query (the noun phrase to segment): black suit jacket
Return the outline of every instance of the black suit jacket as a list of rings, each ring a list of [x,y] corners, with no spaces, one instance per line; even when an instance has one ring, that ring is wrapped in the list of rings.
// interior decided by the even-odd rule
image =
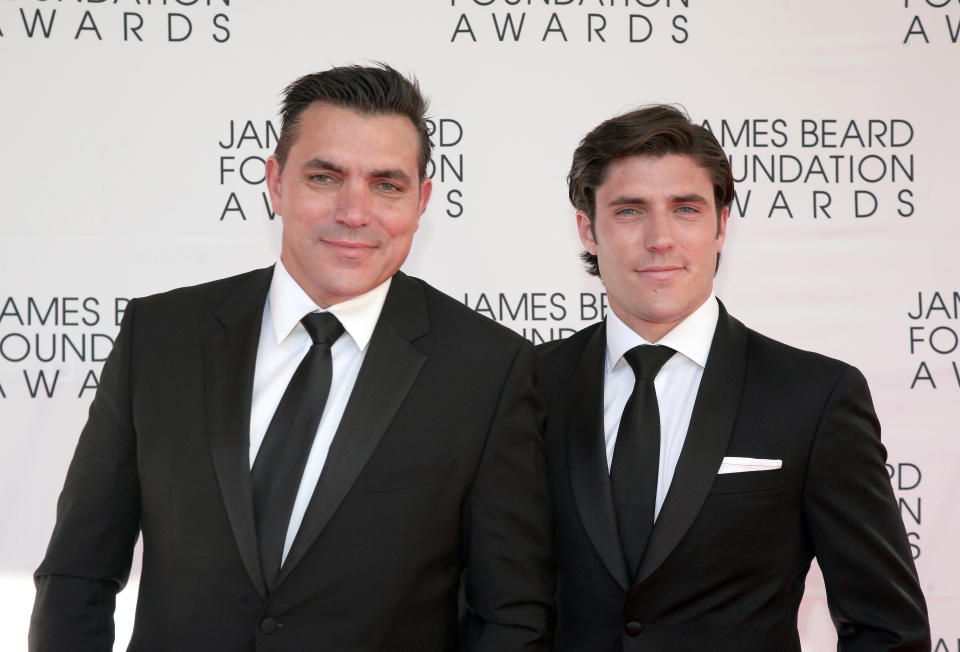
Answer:
[[[929,650],[929,631],[924,600],[884,464],[886,456],[866,382],[856,369],[836,360],[792,348],[753,332],[728,315],[723,305],[683,447],[674,476],[635,577],[628,576],[612,504],[603,437],[604,323],[596,324],[563,341],[541,345],[538,387],[548,410],[546,437],[556,520],[558,577],[556,651],[596,652],[688,650],[800,651],[797,616],[810,560],[816,555],[825,579],[830,610],[838,629],[840,650]],[[782,459],[782,469],[717,475],[723,457]]]
[[[253,517],[248,451],[252,384],[263,306],[273,270],[266,269],[129,303],[115,346],[106,364],[58,504],[58,518],[47,554],[36,574],[38,592],[31,625],[31,650],[109,650],[112,643],[114,594],[126,581],[138,532],[143,535],[143,566],[131,651],[457,650],[458,588],[463,572],[471,618],[465,646],[467,650],[547,650],[552,622],[553,570],[545,454],[541,433],[543,411],[532,384],[533,349],[525,340],[402,272],[395,276],[314,495],[273,591],[268,596],[259,565]]]

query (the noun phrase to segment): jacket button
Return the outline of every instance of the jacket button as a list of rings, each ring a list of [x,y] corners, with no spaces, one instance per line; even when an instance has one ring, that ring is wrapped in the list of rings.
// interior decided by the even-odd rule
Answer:
[[[274,633],[278,630],[279,625],[276,619],[272,617],[265,617],[260,623],[260,629],[262,633],[269,635]]]
[[[645,628],[645,625],[637,621],[629,621],[625,627],[625,631],[629,636],[634,637],[640,635]]]

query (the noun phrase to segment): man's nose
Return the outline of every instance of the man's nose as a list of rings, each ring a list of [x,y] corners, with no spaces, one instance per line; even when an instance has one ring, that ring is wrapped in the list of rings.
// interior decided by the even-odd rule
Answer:
[[[338,194],[338,198],[336,214],[336,221],[352,228],[358,228],[370,223],[370,195],[369,190],[364,183],[346,183]]]
[[[664,251],[673,248],[675,241],[675,237],[674,230],[675,226],[670,214],[667,210],[654,210],[648,218],[644,234],[645,244],[648,250],[653,251]]]

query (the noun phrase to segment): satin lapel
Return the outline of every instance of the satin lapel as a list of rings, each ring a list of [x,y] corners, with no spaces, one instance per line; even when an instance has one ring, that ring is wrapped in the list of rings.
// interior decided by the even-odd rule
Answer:
[[[605,342],[605,324],[601,322],[585,348],[571,385],[571,396],[576,397],[570,404],[567,439],[568,461],[574,498],[582,521],[592,543],[611,574],[625,590],[629,590],[629,576],[616,522],[606,458],[603,416],[603,401]]]
[[[427,359],[427,355],[409,343],[429,330],[425,298],[422,289],[413,281],[400,272],[394,276],[382,313],[370,342],[369,347],[306,513],[278,578],[278,585],[291,572],[326,526],[357,479],[394,417]]]
[[[721,302],[720,312],[708,359],[702,377],[685,440],[668,493],[655,524],[644,555],[639,566],[635,584],[639,584],[658,568],[683,537],[698,514],[715,479],[729,441],[740,404],[746,369],[746,329],[741,323],[729,316]]]
[[[264,302],[272,275],[272,268],[253,273],[221,307],[216,316],[223,328],[206,337],[203,342],[205,395],[209,437],[212,457],[228,518],[244,565],[254,585],[262,597],[267,597],[259,561],[253,515],[249,459],[249,429],[253,380]]]

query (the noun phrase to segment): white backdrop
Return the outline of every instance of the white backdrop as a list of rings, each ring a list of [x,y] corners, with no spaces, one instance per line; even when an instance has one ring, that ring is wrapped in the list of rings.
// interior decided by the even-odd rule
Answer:
[[[720,137],[740,183],[716,290],[733,314],[767,335],[849,361],[866,373],[883,426],[891,473],[930,609],[936,652],[960,651],[960,564],[957,560],[960,363],[960,222],[955,199],[960,2],[941,0],[414,0],[248,1],[204,0],[2,0],[0,18],[0,489],[0,648],[23,650],[33,594],[31,579],[50,535],[59,490],[125,299],[269,265],[279,253],[279,227],[264,202],[263,161],[275,145],[279,92],[294,77],[337,64],[382,60],[417,76],[433,103],[435,192],[405,269],[540,342],[596,320],[603,287],[581,270],[574,219],[564,184],[572,151],[586,130],[615,113],[649,102],[679,102]],[[821,582],[813,572],[800,616],[804,650],[828,650],[835,646]],[[117,650],[127,645],[137,570],[121,598]]]

